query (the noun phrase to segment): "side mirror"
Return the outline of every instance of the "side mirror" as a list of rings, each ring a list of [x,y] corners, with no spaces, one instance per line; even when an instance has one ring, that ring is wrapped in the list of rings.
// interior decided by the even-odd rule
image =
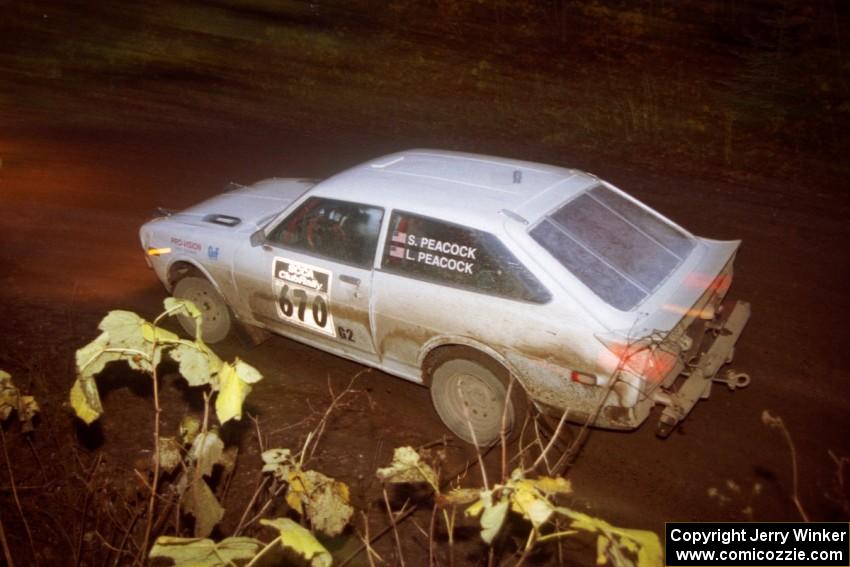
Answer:
[[[266,239],[265,240],[265,235],[263,229],[259,229],[250,235],[250,243],[252,247],[256,247],[261,245],[265,243]]]

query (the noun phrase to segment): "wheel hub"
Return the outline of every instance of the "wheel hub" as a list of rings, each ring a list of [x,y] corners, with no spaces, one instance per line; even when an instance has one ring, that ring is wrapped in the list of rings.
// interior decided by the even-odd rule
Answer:
[[[461,396],[461,403],[468,408],[471,420],[475,420],[486,421],[495,405],[495,399],[492,391],[486,384],[476,377],[467,375],[462,375],[457,377],[459,396]]]

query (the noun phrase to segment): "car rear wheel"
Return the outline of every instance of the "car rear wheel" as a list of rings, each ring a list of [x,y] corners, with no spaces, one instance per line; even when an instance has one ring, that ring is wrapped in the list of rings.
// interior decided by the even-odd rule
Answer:
[[[190,276],[179,280],[175,286],[173,292],[174,297],[192,301],[202,313],[202,339],[206,342],[211,344],[225,340],[231,328],[231,320],[229,308],[224,299],[207,279],[200,277]],[[195,337],[195,322],[191,317],[179,314],[178,319],[182,327],[190,336]]]
[[[511,387],[511,394],[505,410],[506,398],[510,376],[506,369],[488,357],[471,355],[465,351],[462,356],[443,356],[434,361],[429,371],[431,396],[436,411],[444,423],[453,433],[466,442],[484,447],[499,441],[504,413],[505,417],[506,432],[509,437],[521,427],[527,414],[528,406],[526,395],[521,385],[515,381]]]

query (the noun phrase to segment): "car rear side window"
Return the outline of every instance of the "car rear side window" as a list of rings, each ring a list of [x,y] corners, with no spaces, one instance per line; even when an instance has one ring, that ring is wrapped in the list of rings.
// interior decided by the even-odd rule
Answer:
[[[529,271],[504,245],[496,236],[489,233],[422,216],[397,211],[392,214],[381,267],[385,270],[440,284],[463,288],[491,295],[536,303],[547,303],[550,298],[549,293]]]
[[[267,241],[310,254],[369,269],[374,261],[383,213],[382,208],[339,200],[311,197],[275,227],[267,237]]]
[[[529,232],[533,238],[595,293],[612,306],[624,311],[631,310],[659,287],[690,253],[694,246],[693,239],[654,214],[604,186],[598,185],[574,198],[546,217]]]

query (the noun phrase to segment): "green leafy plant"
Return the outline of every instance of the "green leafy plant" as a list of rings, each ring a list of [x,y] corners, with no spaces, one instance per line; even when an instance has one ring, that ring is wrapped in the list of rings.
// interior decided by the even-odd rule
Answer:
[[[164,302],[165,311],[151,323],[132,312],[118,310],[109,312],[98,327],[102,334],[76,352],[77,377],[70,392],[70,402],[77,416],[89,425],[102,416],[103,410],[95,378],[109,362],[124,361],[133,369],[148,375],[152,380],[154,409],[154,464],[144,541],[141,549],[146,551],[151,535],[161,475],[181,469],[175,485],[181,510],[195,518],[194,532],[197,538],[206,538],[222,518],[224,510],[207,481],[216,465],[230,466],[218,430],[209,426],[210,400],[215,393],[215,413],[220,424],[241,419],[243,404],[252,387],[263,377],[255,368],[238,359],[231,363],[223,362],[202,340],[202,314],[190,301],[168,297]],[[160,404],[157,369],[165,354],[178,363],[180,374],[191,387],[208,387],[204,393],[205,407],[203,421],[184,419],[179,437],[162,437],[160,431]],[[195,340],[184,339],[158,325],[164,318],[178,315],[189,316],[195,321]]]
[[[312,528],[330,536],[335,536],[341,533],[349,522],[354,511],[350,504],[349,487],[345,484],[314,470],[304,470],[301,460],[296,460],[289,449],[270,449],[261,454],[264,463],[263,472],[270,473],[279,481],[286,484],[286,503],[301,516],[308,519]]]
[[[249,522],[247,514],[267,481],[262,482],[233,535],[217,542],[208,538],[225,513],[210,483],[218,466],[229,476],[235,461],[219,434],[218,426],[209,424],[213,411],[220,425],[241,418],[244,402],[253,385],[263,377],[257,370],[240,360],[224,363],[202,340],[201,313],[188,301],[170,298],[165,301],[165,311],[151,323],[129,311],[111,311],[99,324],[100,335],[76,353],[77,377],[70,394],[72,408],[83,421],[91,424],[104,413],[95,377],[111,362],[123,361],[152,379],[154,410],[154,467],[143,544],[138,549],[150,558],[168,558],[176,565],[257,565],[277,550],[292,551],[313,567],[330,567],[333,557],[314,535],[338,536],[349,524],[354,513],[347,484],[307,467],[333,410],[350,388],[338,395],[332,393],[332,403],[298,452],[285,448],[262,450],[263,470],[273,480],[270,499]],[[402,561],[401,544],[397,523],[410,514],[393,514],[387,492],[388,484],[423,484],[433,495],[430,554],[434,558],[434,514],[442,513],[452,559],[456,510],[463,507],[465,517],[477,519],[482,540],[493,550],[510,514],[516,515],[531,526],[517,564],[521,564],[539,544],[583,532],[597,536],[598,563],[610,562],[619,567],[632,566],[647,567],[661,562],[661,547],[656,533],[621,528],[558,504],[557,497],[572,492],[568,480],[551,476],[528,476],[553,446],[538,440],[543,454],[529,470],[519,467],[507,476],[504,453],[501,483],[489,484],[481,456],[478,452],[484,488],[458,488],[445,492],[437,470],[412,447],[397,447],[390,465],[375,472],[383,484],[384,501]],[[191,387],[204,387],[204,418],[185,417],[173,437],[160,435],[160,405],[157,370],[165,355],[175,361],[183,378]],[[159,537],[148,553],[148,543],[152,536],[156,507],[159,500],[177,503],[180,511],[194,518],[194,537]],[[7,417],[13,407],[21,415],[31,415],[34,401],[6,390],[0,374],[0,417]],[[163,318],[178,315],[193,317],[196,325],[196,339],[184,339],[158,325]],[[262,518],[276,496],[284,492],[285,501],[309,529],[288,518]],[[257,521],[279,532],[269,543],[240,535],[241,529]],[[161,477],[171,484],[168,499],[159,494]]]
[[[171,358],[179,363],[179,371],[191,387],[208,386],[218,394],[215,406],[219,421],[223,423],[231,419],[240,419],[242,405],[251,388],[251,384],[258,382],[262,377],[256,369],[238,359],[232,363],[224,363],[202,340],[202,314],[190,301],[168,297],[164,302],[165,310],[151,324],[133,312],[119,310],[111,311],[101,322],[98,327],[102,332],[95,340],[78,350],[76,354],[77,379],[72,387],[70,402],[78,417],[89,424],[99,418],[103,411],[95,379],[108,362],[123,360],[132,368],[154,376],[164,353],[168,352]],[[194,340],[182,339],[172,332],[156,326],[165,316],[185,315],[194,318],[196,325],[196,336]]]
[[[276,564],[275,551],[282,548],[299,556],[313,567],[331,567],[332,556],[316,537],[314,531],[332,537],[339,535],[349,523],[354,511],[350,504],[349,486],[314,470],[305,469],[305,465],[314,453],[332,412],[351,391],[351,387],[358,373],[343,392],[336,394],[330,390],[332,401],[314,428],[308,433],[301,449],[295,453],[286,447],[262,451],[263,473],[267,474],[248,506],[235,534],[219,542],[204,538],[160,537],[150,551],[149,558],[170,558],[176,566],[191,565],[203,567]],[[184,419],[180,438],[172,440],[177,447],[170,446],[169,451],[185,452],[185,447],[191,445],[190,455],[209,445],[212,461],[219,454],[220,448],[216,442],[198,441],[200,425]],[[262,517],[275,499],[284,490],[286,504],[309,523],[310,530],[289,518],[266,519]],[[278,536],[267,544],[254,538],[238,536],[242,529],[256,522],[278,530]],[[253,519],[246,521],[246,515],[270,479],[272,483],[269,499]],[[178,455],[175,459],[184,463],[185,458]]]
[[[5,422],[15,411],[22,426],[22,431],[26,433],[33,430],[33,426],[32,421],[35,415],[40,411],[38,404],[33,396],[23,395],[13,382],[10,374],[0,369],[0,422]]]
[[[411,447],[399,447],[394,449],[393,459],[390,466],[377,469],[376,474],[377,478],[386,484],[427,484],[432,490],[436,501],[440,501],[443,497],[438,475],[434,468],[428,464],[416,450]],[[450,557],[453,557],[455,517],[456,516],[444,507],[441,511],[447,534]],[[386,507],[393,528],[400,557],[402,556],[400,539],[398,534],[394,517],[392,513],[386,488],[384,487],[383,494]],[[430,553],[433,555],[433,548]]]
[[[438,503],[444,507],[466,506],[465,515],[479,519],[481,539],[491,547],[499,535],[510,513],[514,513],[532,525],[518,564],[522,563],[536,544],[575,534],[580,530],[597,536],[597,564],[606,564],[609,560],[618,567],[634,566],[649,567],[662,564],[662,548],[657,534],[649,531],[619,528],[602,520],[557,504],[555,498],[572,492],[569,481],[560,477],[543,476],[529,479],[519,467],[502,483],[483,488],[457,488],[445,494],[440,494],[436,474],[412,447],[396,448],[391,466],[377,470],[377,477],[385,482],[406,483],[426,482],[435,488]],[[544,531],[558,516],[569,522],[568,530]]]

